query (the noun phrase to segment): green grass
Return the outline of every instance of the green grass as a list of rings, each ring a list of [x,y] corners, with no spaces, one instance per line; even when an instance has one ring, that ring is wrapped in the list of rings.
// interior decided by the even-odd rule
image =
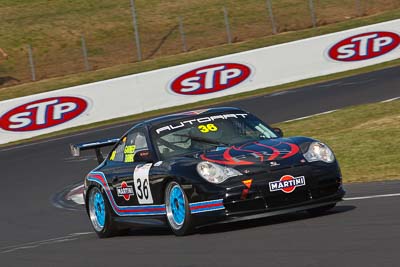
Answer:
[[[0,64],[0,77],[11,76],[21,80],[21,83],[29,82],[30,75],[27,60],[27,43],[33,47],[38,79],[42,80],[84,71],[80,42],[81,35],[85,35],[89,53],[90,66],[96,71],[49,81],[49,84],[35,83],[25,85],[33,88],[32,93],[140,72],[246,50],[294,40],[393,19],[400,17],[400,0],[361,1],[364,7],[359,14],[354,0],[334,0],[315,1],[318,24],[319,28],[311,29],[311,20],[308,7],[308,0],[279,0],[272,1],[275,16],[280,34],[276,36],[271,36],[271,27],[264,0],[207,0],[203,1],[189,0],[182,1],[172,0],[136,0],[144,62],[134,63],[137,59],[129,4],[129,0],[90,0],[82,1],[60,0],[55,1],[39,0],[3,0],[0,4],[0,46],[8,52],[10,58]],[[228,8],[234,44],[227,46],[222,9],[223,5]],[[178,16],[183,16],[189,53],[182,53],[181,49],[182,45],[177,26]],[[6,86],[14,85],[18,82],[8,82]],[[365,16],[358,19],[358,15]]]
[[[310,29],[309,15],[305,1],[294,0],[272,1],[280,35],[271,36],[268,21],[264,13],[264,1],[221,1],[215,0],[178,2],[174,1],[137,1],[139,20],[142,35],[147,34],[143,38],[145,61],[132,63],[135,59],[129,10],[126,6],[127,1],[90,0],[83,2],[65,0],[55,1],[33,0],[4,0],[0,5],[0,19],[2,23],[0,44],[9,54],[11,59],[0,65],[0,75],[15,75],[25,83],[29,74],[26,64],[26,44],[33,44],[40,79],[44,80],[0,89],[0,100],[8,99],[151,70],[297,40],[394,19],[400,18],[400,0],[363,1],[362,15],[371,15],[367,17],[355,18],[354,0],[316,1],[318,28]],[[289,135],[304,135],[313,136],[326,142],[334,149],[341,164],[345,182],[393,179],[399,178],[398,154],[400,137],[399,128],[399,101],[388,103],[354,107],[304,120],[277,125]],[[400,59],[365,68],[254,91],[198,103],[160,110],[74,128],[18,142],[14,144],[75,132],[115,123],[135,120],[190,108],[195,108],[242,98],[274,92],[394,66],[400,65]],[[166,31],[175,26],[178,13],[183,16],[191,52],[179,53],[179,36],[175,31],[152,57],[148,57]],[[86,35],[89,48],[90,62],[95,71],[74,74],[56,78],[44,79],[67,73],[83,71],[79,46],[81,33]],[[231,45],[224,45],[223,23],[220,19],[220,9],[224,4],[228,7],[235,43]],[[176,14],[165,10],[174,10]]]
[[[310,136],[325,142],[333,149],[340,164],[345,182],[357,182],[376,181],[394,179],[400,179],[400,100],[384,103],[380,103],[358,106],[343,109],[330,114],[321,115],[302,120],[278,124],[277,126],[283,129],[286,136],[298,135],[305,136]]]

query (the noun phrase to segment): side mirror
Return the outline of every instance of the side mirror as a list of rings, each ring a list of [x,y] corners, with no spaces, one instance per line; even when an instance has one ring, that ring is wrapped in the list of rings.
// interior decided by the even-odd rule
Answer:
[[[134,162],[152,162],[153,160],[151,154],[149,150],[143,150],[136,152],[134,158]]]
[[[282,130],[279,128],[273,128],[274,133],[279,137],[283,137],[283,135],[284,135]]]

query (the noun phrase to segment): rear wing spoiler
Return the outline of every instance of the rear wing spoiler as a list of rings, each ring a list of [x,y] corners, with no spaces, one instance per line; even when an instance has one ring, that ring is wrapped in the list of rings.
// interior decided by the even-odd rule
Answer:
[[[100,149],[103,147],[112,146],[119,142],[120,138],[113,138],[111,139],[107,139],[90,142],[86,143],[74,144],[70,144],[70,150],[73,157],[77,157],[80,156],[80,151],[95,149],[97,159],[99,163],[99,164],[104,161],[104,158],[102,154]]]

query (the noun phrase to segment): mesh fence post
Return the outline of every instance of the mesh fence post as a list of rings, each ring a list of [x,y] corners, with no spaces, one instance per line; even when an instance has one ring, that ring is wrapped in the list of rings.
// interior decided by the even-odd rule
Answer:
[[[361,0],[356,0],[356,4],[357,14],[360,18],[363,14],[363,6]]]
[[[135,4],[135,0],[130,0],[132,17],[133,26],[135,35],[135,39],[136,43],[137,53],[138,61],[141,61],[142,59],[142,55],[140,43],[139,29],[138,28],[136,12]]]
[[[309,5],[311,16],[312,22],[314,29],[317,26],[316,17],[315,11],[314,4],[313,0],[309,0]]]
[[[272,27],[272,30],[273,34],[277,34],[277,29],[275,19],[273,13],[271,0],[266,0],[266,4],[267,6],[268,12]]]
[[[32,81],[36,81],[36,74],[34,61],[33,57],[33,53],[32,48],[30,44],[28,44],[28,52],[29,62],[31,73],[31,77]]]
[[[228,12],[225,6],[223,8],[224,15],[225,27],[226,25],[227,38],[228,44],[231,44],[232,43],[232,39],[230,27],[229,21]]]
[[[181,16],[179,16],[179,29],[181,37],[182,45],[183,52],[187,52],[186,38],[185,35],[184,29],[183,20]]]
[[[91,69],[88,58],[88,55],[86,43],[84,35],[82,35],[81,38],[81,42],[83,58],[84,60],[85,70],[88,71]]]

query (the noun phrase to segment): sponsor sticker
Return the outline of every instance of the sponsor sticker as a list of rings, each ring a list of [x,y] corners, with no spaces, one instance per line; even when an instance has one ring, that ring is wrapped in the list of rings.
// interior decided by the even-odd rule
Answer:
[[[124,148],[125,160],[123,160],[127,163],[135,162],[134,161],[134,155],[136,147],[135,145],[129,145]]]
[[[160,128],[156,129],[156,133],[159,134],[164,131],[169,131],[181,128],[184,128],[193,125],[205,123],[212,122],[220,120],[226,120],[230,118],[245,118],[249,115],[245,113],[240,113],[236,114],[226,114],[216,115],[208,117],[203,117],[194,119],[186,120],[169,125],[164,126]],[[204,131],[202,132],[215,131],[219,129],[213,124],[206,124],[208,125],[199,128],[200,132],[202,130]]]
[[[384,55],[392,51],[398,47],[400,43],[400,35],[396,33],[392,32],[384,31],[378,31],[374,32],[369,32],[349,37],[338,42],[331,47],[328,51],[327,56],[335,61],[350,62],[365,60],[371,59],[377,57]]]
[[[151,191],[149,179],[149,173],[152,166],[152,162],[147,164],[141,165],[136,166],[133,176],[135,189],[137,196],[137,197],[139,204],[153,204],[152,192]]]
[[[280,163],[279,163],[275,161],[270,161],[270,166],[273,167],[280,166]]]
[[[245,187],[242,191],[241,198],[239,199],[244,200],[247,198],[247,197],[252,184],[253,179],[246,179],[248,180],[243,180],[242,182],[245,186]]]
[[[126,182],[122,182],[120,187],[117,188],[117,194],[119,197],[123,197],[126,201],[129,201],[131,196],[133,196],[134,195],[133,188],[132,186],[128,186]]]
[[[304,186],[306,185],[305,178],[304,176],[294,177],[290,175],[285,175],[281,177],[279,181],[275,181],[269,182],[269,188],[270,192],[281,191],[285,193],[291,193],[298,187]]]
[[[67,96],[61,96],[59,97],[54,97],[42,99],[23,104],[8,111],[1,116],[0,123],[0,128],[7,131],[18,132],[24,132],[41,130],[65,123],[80,116],[88,108],[89,104],[85,99],[79,97]]]
[[[162,165],[163,161],[160,161],[156,162],[153,166],[157,167]]]
[[[218,64],[209,65],[191,70],[177,77],[169,83],[168,90],[174,93],[182,95],[199,95],[217,92],[231,88],[240,84],[249,78],[252,73],[252,71],[250,67],[246,65],[238,63],[222,63]]]

